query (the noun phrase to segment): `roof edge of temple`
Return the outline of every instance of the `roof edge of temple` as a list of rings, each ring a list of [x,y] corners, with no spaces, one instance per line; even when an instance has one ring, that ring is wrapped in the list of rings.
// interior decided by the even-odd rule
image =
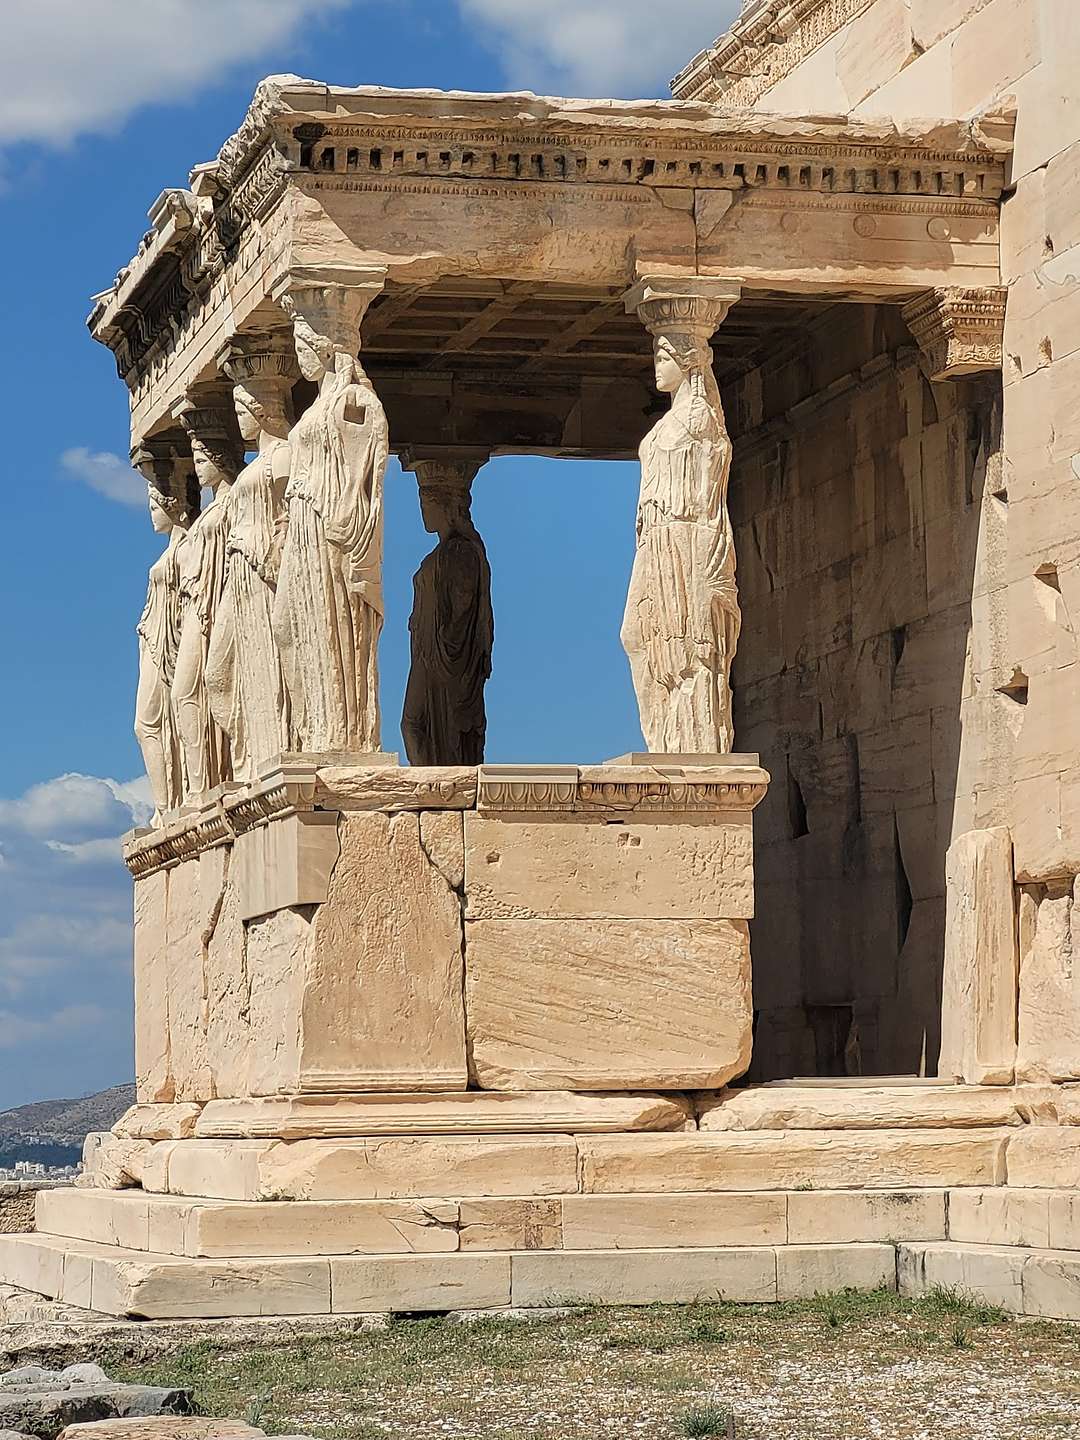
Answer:
[[[240,128],[225,142],[215,160],[193,167],[189,187],[164,190],[149,210],[151,228],[110,289],[97,296],[87,323],[95,339],[113,349],[126,379],[133,363],[127,350],[145,354],[161,305],[173,312],[219,273],[252,223],[267,215],[292,183],[301,183],[335,142],[363,159],[415,131],[419,149],[481,151],[488,145],[526,158],[598,155],[610,143],[615,159],[582,176],[580,158],[562,164],[561,182],[620,181],[663,191],[664,186],[719,184],[726,189],[783,183],[797,191],[806,176],[840,167],[867,201],[920,193],[919,169],[947,171],[941,192],[993,203],[1000,198],[1012,141],[1012,120],[1001,115],[977,119],[855,120],[843,115],[802,117],[725,109],[714,104],[679,100],[594,100],[539,96],[529,92],[477,93],[373,86],[337,87],[294,75],[274,75],[260,82]],[[658,172],[646,177],[642,158],[666,148],[685,156],[677,177]],[[687,173],[692,151],[699,155],[698,177]],[[728,178],[711,182],[701,171],[723,171]],[[450,167],[447,184],[463,179]],[[383,171],[380,184],[395,180]],[[629,166],[627,178],[614,173]]]

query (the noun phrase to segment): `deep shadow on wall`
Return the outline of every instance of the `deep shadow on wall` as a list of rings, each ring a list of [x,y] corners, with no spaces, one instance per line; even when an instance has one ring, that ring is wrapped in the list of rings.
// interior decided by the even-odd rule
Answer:
[[[757,917],[752,926],[756,1033],[751,1079],[854,1074],[936,1073],[945,921],[945,856],[965,801],[961,744],[976,556],[983,505],[1000,463],[1000,382],[988,379],[930,384],[898,310],[883,306],[823,305],[812,311],[789,347],[730,386],[724,398],[736,451],[731,492],[745,624],[735,672],[735,723],[740,751],[759,751],[774,783],[757,816]]]

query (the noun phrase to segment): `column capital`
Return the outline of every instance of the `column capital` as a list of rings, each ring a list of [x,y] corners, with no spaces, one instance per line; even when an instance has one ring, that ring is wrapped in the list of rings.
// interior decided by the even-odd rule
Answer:
[[[305,322],[316,334],[328,337],[336,345],[356,356],[360,346],[359,328],[370,305],[384,290],[388,271],[383,267],[319,266],[293,266],[274,283],[270,296],[293,322]]]
[[[226,382],[221,380],[192,386],[172,407],[172,415],[188,437],[197,466],[202,457],[212,461],[231,478],[239,472],[243,463],[243,443],[238,429],[232,387]]]
[[[735,279],[688,274],[677,275],[645,274],[623,297],[627,313],[635,313],[654,336],[671,329],[693,333],[703,338],[709,338],[723,322],[732,306],[742,298],[742,283]]]
[[[198,512],[198,486],[196,482],[194,460],[182,432],[173,431],[139,440],[131,447],[131,465],[146,479],[150,495],[166,502],[166,508],[175,508],[193,518]]]
[[[436,446],[432,447],[404,447],[398,455],[402,470],[415,474],[419,487],[469,488],[481,468],[491,458],[488,451],[471,447]]]
[[[267,379],[290,384],[297,377],[297,367],[291,333],[286,326],[270,330],[240,332],[231,338],[223,348],[218,357],[219,367],[233,384],[243,384],[252,380]]]
[[[1000,287],[980,288],[943,288],[926,291],[902,308],[903,317],[923,355],[930,380],[941,381],[987,371],[1000,371],[1003,361],[1003,342],[1007,289]]]

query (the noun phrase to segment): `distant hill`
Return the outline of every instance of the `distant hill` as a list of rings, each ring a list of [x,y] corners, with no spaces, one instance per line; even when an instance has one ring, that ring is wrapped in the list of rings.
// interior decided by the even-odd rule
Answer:
[[[88,1132],[108,1130],[135,1101],[134,1084],[113,1087],[88,1097],[37,1102],[0,1113],[0,1167],[10,1167],[15,1161],[28,1160],[53,1165],[72,1163],[80,1157],[84,1138]]]

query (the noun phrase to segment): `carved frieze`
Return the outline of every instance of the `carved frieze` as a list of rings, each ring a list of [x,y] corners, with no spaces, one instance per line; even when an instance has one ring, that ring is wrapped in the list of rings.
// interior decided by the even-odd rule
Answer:
[[[979,372],[1000,370],[1007,296],[1006,288],[934,289],[904,307],[903,316],[924,356],[929,379],[941,381]]]

